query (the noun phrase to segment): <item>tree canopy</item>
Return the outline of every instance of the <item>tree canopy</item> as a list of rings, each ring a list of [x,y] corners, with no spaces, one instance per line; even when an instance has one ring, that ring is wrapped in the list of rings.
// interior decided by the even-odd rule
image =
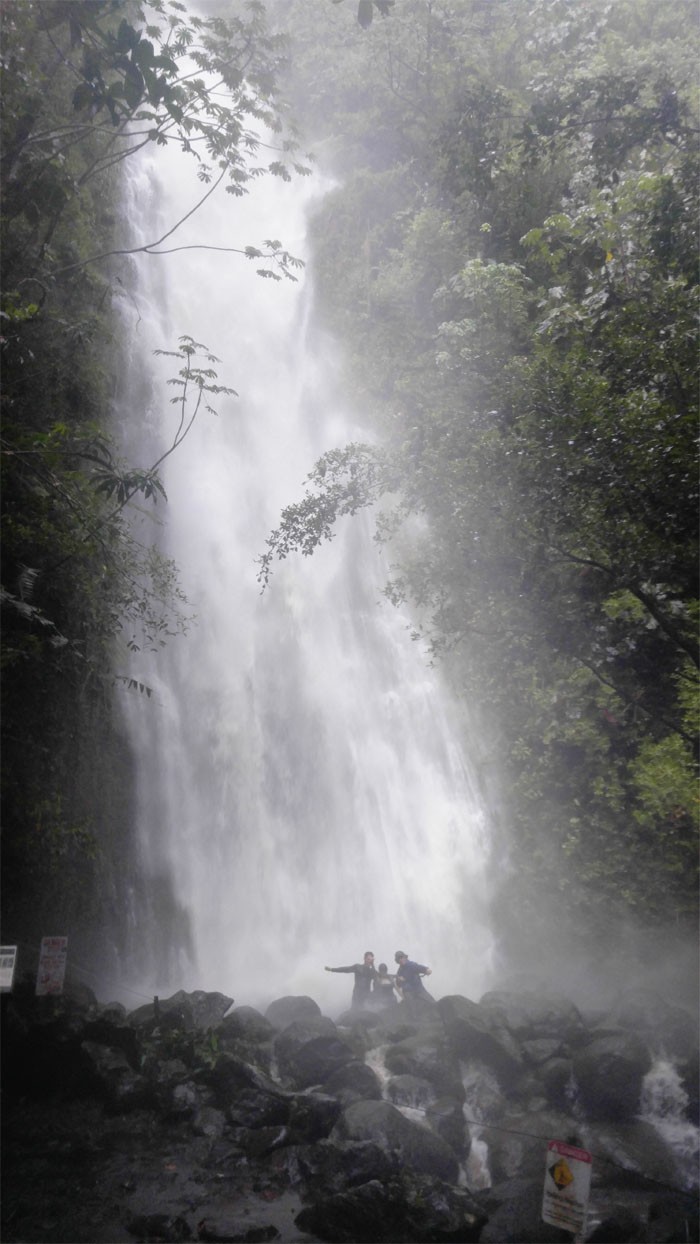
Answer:
[[[260,176],[290,177],[305,170],[278,82],[286,41],[268,29],[263,5],[254,0],[227,16],[190,14],[178,0],[28,0],[2,6],[3,111],[0,131],[3,184],[0,266],[2,285],[2,539],[4,806],[7,917],[32,907],[32,884],[40,889],[45,910],[54,868],[79,909],[94,885],[80,895],[78,880],[98,868],[96,817],[99,806],[104,848],[110,814],[125,834],[127,791],[118,788],[117,771],[129,785],[111,708],[115,686],[148,695],[149,686],[130,672],[129,652],[160,649],[170,637],[187,629],[193,610],[180,591],[176,566],[157,550],[157,507],[167,503],[158,468],[226,387],[218,377],[219,364],[206,347],[186,336],[171,344],[175,391],[171,440],[144,462],[126,461],[114,415],[125,358],[115,301],[128,296],[133,274],[125,257],[137,251],[162,254],[177,247],[178,220],[169,221],[160,235],[136,244],[132,221],[122,213],[123,171],[145,151],[174,145],[196,169],[199,191],[185,219],[216,189],[240,196]],[[231,247],[268,279],[294,278],[300,264],[277,239],[234,239]],[[152,541],[142,542],[128,519],[136,503],[154,516]],[[122,763],[106,763],[110,748]]]
[[[444,655],[455,686],[489,716],[503,783],[505,839],[517,888],[505,870],[501,897],[520,928],[537,926],[542,900],[605,934],[614,920],[685,921],[696,904],[697,752],[697,204],[699,120],[694,92],[697,37],[685,3],[557,3],[452,4],[422,1],[394,8],[388,20],[363,33],[340,29],[333,11],[303,7],[307,23],[325,23],[325,37],[343,48],[333,59],[338,81],[317,75],[313,108],[323,101],[322,137],[332,142],[342,183],[316,222],[317,268],[327,316],[354,350],[347,377],[373,434],[371,443],[328,452],[310,475],[304,500],[287,506],[261,560],[261,580],[267,582],[275,560],[331,537],[338,517],[373,505],[379,537],[395,555],[389,597],[412,604],[436,653]],[[297,65],[312,41],[299,6],[293,4]]]

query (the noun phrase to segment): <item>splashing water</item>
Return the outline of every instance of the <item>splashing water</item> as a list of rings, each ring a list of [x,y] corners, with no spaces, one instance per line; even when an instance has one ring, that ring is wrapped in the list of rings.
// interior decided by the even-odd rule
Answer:
[[[665,1143],[673,1153],[682,1185],[688,1189],[697,1188],[700,1156],[700,1130],[688,1117],[689,1098],[677,1069],[671,1061],[665,1058],[657,1058],[643,1081],[640,1105],[640,1117],[652,1125]]]
[[[391,964],[397,946],[433,968],[433,992],[480,995],[489,974],[492,942],[486,914],[487,822],[462,744],[466,728],[437,672],[408,634],[408,619],[379,598],[386,570],[366,522],[355,519],[311,559],[289,558],[261,597],[255,563],[284,505],[299,497],[303,480],[322,451],[364,436],[340,386],[337,347],[314,325],[309,277],[296,286],[260,280],[242,258],[211,251],[187,250],[141,262],[132,323],[133,355],[149,358],[154,349],[174,349],[179,335],[188,333],[218,356],[218,382],[234,387],[241,398],[215,397],[218,417],[201,413],[183,446],[163,466],[168,501],[160,547],[180,566],[182,586],[198,617],[188,636],[171,640],[156,662],[139,653],[130,671],[155,694],[129,697],[129,724],[138,764],[138,820],[150,912],[136,916],[141,980],[149,993],[182,988],[221,989],[241,1003],[262,1005],[276,996],[306,992],[335,1013],[348,1006],[353,977],[325,974],[322,967],[359,963],[366,948]],[[307,215],[328,187],[319,178],[292,186],[260,181],[245,200],[214,196],[177,234],[177,244],[242,245],[277,236],[295,254],[304,254]],[[191,207],[198,190],[186,180],[187,162],[165,151],[157,168],[144,161],[129,188],[146,239],[156,236]],[[174,412],[166,382],[177,367],[172,359],[153,361],[151,404],[129,435],[140,459],[172,440]],[[149,396],[133,391],[124,396],[130,408],[142,412]],[[150,520],[135,515],[148,535]]]

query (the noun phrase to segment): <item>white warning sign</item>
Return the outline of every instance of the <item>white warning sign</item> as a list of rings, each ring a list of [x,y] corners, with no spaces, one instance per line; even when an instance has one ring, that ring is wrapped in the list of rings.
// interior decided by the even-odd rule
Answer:
[[[549,1141],[545,1166],[545,1177],[542,1210],[542,1218],[545,1222],[581,1236],[585,1230],[592,1169],[592,1158],[590,1152],[560,1141]]]
[[[7,991],[12,989],[17,956],[17,946],[2,946],[0,949],[0,991]]]
[[[43,937],[41,944],[40,958],[36,984],[36,995],[60,995],[62,991],[66,967],[68,937]]]

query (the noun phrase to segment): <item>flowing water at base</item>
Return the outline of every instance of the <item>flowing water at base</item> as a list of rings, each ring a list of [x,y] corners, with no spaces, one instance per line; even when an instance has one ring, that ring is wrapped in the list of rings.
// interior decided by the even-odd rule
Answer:
[[[138,764],[138,812],[143,871],[151,908],[134,917],[132,966],[147,993],[197,988],[220,989],[242,1003],[262,1005],[277,995],[309,993],[333,1014],[348,1005],[353,977],[323,973],[323,966],[357,963],[368,948],[392,966],[396,948],[431,966],[434,996],[457,991],[478,998],[489,974],[492,943],[487,914],[487,821],[464,745],[467,726],[422,648],[409,638],[409,620],[380,598],[386,569],[364,519],[350,520],[333,542],[308,559],[295,555],[281,565],[262,596],[254,564],[284,505],[299,498],[303,480],[321,451],[364,437],[350,395],[342,393],[337,347],[313,320],[310,276],[297,286],[260,279],[242,257],[209,250],[184,250],[166,257],[143,259],[130,308],[134,378],[155,349],[175,349],[178,335],[188,333],[219,357],[218,378],[241,396],[212,398],[217,415],[202,412],[185,442],[163,467],[168,507],[160,506],[161,546],[180,566],[182,585],[198,617],[186,637],[172,639],[156,660],[138,653],[129,672],[154,694],[129,697],[129,724]],[[261,180],[246,199],[212,198],[168,244],[236,246],[278,237],[292,253],[305,254],[308,211],[327,189],[319,178],[293,185]],[[197,198],[197,184],[184,179],[188,161],[164,153],[157,170],[145,161],[129,189],[145,238],[159,236]],[[153,459],[170,442],[178,414],[165,381],[178,370],[174,359],[152,359],[149,392],[129,392],[131,452]],[[148,536],[153,520],[136,514],[134,528]]]
[[[688,1116],[689,1097],[683,1086],[680,1074],[671,1060],[658,1057],[644,1079],[640,1104],[640,1117],[653,1126],[661,1138],[673,1153],[680,1185],[688,1189],[697,1189],[699,1184],[700,1154],[700,1129]]]

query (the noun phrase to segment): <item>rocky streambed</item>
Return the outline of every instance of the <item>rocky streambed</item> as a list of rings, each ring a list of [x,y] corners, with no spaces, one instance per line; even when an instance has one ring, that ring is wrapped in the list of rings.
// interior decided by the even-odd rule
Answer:
[[[585,1015],[567,997],[536,992],[491,992],[477,1002],[454,995],[414,1011],[405,1003],[382,1011],[349,1011],[331,1021],[310,997],[280,997],[262,1013],[218,993],[184,992],[129,1013],[118,1004],[101,1005],[87,988],[75,989],[59,999],[35,998],[29,985],[3,997],[4,1161],[2,1210],[4,1243],[39,1241],[345,1241],[482,1241],[545,1244],[574,1238],[540,1219],[547,1141],[562,1140],[594,1154],[587,1241],[685,1242],[698,1238],[697,1179],[698,1038],[693,1016],[649,991],[629,991],[607,1014]]]

